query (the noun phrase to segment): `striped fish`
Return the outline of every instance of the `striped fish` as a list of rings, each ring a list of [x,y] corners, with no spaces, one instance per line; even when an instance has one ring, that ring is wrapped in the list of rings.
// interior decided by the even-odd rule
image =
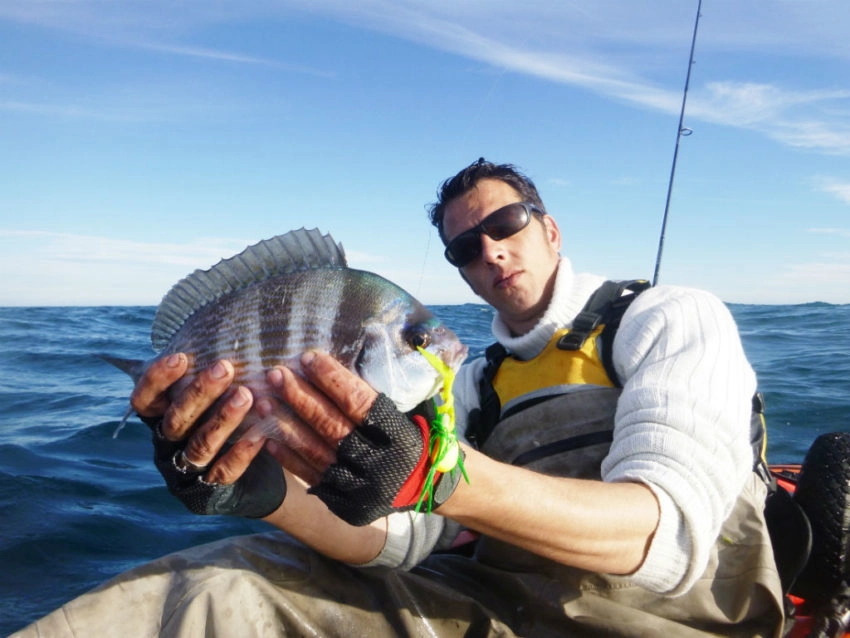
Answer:
[[[184,383],[219,359],[230,359],[236,370],[235,382],[249,388],[256,398],[271,395],[265,377],[270,368],[281,365],[300,371],[299,356],[311,348],[327,352],[378,390],[391,398],[402,412],[437,394],[443,378],[415,347],[421,346],[456,370],[465,358],[468,350],[449,329],[406,291],[376,274],[348,268],[342,245],[316,230],[301,229],[260,242],[206,270],[197,270],[176,284],[164,297],[155,316],[150,339],[158,357],[146,362],[105,357],[137,381],[150,362],[175,352],[186,352],[191,365]],[[258,424],[262,435],[276,438],[276,414],[262,422],[252,410],[239,431]]]

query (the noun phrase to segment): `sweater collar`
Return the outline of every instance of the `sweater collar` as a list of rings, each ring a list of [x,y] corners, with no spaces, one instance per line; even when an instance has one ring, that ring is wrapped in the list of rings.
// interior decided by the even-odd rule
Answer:
[[[497,312],[492,323],[493,336],[514,355],[521,360],[527,360],[536,356],[543,350],[557,330],[571,327],[575,316],[581,311],[589,297],[604,280],[604,278],[588,274],[575,274],[568,257],[561,257],[559,264],[552,299],[542,317],[530,331],[520,336],[512,336],[510,331]]]

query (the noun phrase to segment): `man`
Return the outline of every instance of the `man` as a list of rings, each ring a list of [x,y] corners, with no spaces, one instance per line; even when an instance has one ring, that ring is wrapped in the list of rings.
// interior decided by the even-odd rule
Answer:
[[[233,590],[248,587],[238,614],[272,610],[265,618],[281,631],[373,635],[391,633],[441,635],[695,635],[779,636],[782,628],[782,596],[762,513],[766,486],[754,472],[749,423],[756,378],[745,358],[732,317],[720,301],[705,292],[671,287],[653,287],[634,298],[621,318],[604,378],[595,333],[570,355],[556,345],[563,336],[576,333],[577,318],[605,279],[573,272],[569,260],[560,256],[562,236],[531,181],[512,167],[479,160],[445,182],[430,215],[447,246],[446,255],[475,293],[497,310],[492,332],[508,353],[491,382],[482,383],[487,365],[482,358],[464,366],[454,386],[459,435],[474,432],[480,449],[462,443],[466,482],[456,472],[437,475],[435,515],[412,514],[410,497],[400,497],[429,460],[399,451],[420,436],[419,420],[383,410],[376,392],[325,354],[307,352],[302,361],[305,378],[279,368],[268,375],[280,396],[301,418],[297,426],[315,430],[339,450],[331,468],[310,460],[310,454],[273,443],[241,441],[222,452],[226,440],[253,403],[249,391],[230,387],[234,369],[226,361],[203,373],[171,403],[165,392],[187,369],[181,354],[153,365],[135,389],[131,402],[139,414],[154,424],[157,443],[183,452],[173,456],[178,471],[199,476],[215,499],[220,486],[242,485],[223,500],[234,514],[256,493],[268,494],[274,482],[255,458],[270,455],[286,468],[284,492],[259,514],[320,554],[278,539],[229,551],[225,545],[187,559],[160,561],[164,571],[180,570],[151,589],[121,581],[121,595],[143,600],[163,630],[184,632],[233,620]],[[473,556],[444,551],[462,527],[480,534]],[[483,403],[491,389],[498,398],[496,416],[482,429]],[[386,451],[370,442],[376,428],[386,433]],[[403,485],[388,478],[392,465],[402,465]],[[588,232],[574,223],[570,240]],[[182,584],[190,573],[200,574],[190,588]]]

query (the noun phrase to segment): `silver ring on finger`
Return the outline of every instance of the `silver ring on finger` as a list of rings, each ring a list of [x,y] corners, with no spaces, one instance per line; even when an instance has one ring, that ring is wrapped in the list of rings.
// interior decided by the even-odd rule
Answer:
[[[182,450],[175,454],[173,461],[175,468],[182,473],[186,474],[191,473],[200,473],[205,471],[208,467],[208,465],[198,465],[189,460],[185,454],[185,450]]]

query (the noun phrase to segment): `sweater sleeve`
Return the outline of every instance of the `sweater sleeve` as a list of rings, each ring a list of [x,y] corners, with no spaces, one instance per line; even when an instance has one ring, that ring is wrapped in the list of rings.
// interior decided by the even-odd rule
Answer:
[[[378,555],[368,563],[355,565],[357,567],[373,567],[380,566],[410,570],[436,549],[449,547],[451,541],[460,529],[458,525],[436,514],[417,513],[410,511],[391,513],[387,518],[387,537],[384,547]]]
[[[723,521],[727,518],[752,469],[752,453],[749,440],[751,400],[756,388],[755,375],[746,359],[735,322],[723,302],[706,292],[675,287],[657,287],[644,292],[627,311],[614,342],[614,366],[624,385],[615,416],[614,442],[602,466],[603,481],[636,481],[646,484],[657,496],[661,517],[644,563],[633,576],[635,582],[651,590],[672,595],[684,594],[703,572]]]

